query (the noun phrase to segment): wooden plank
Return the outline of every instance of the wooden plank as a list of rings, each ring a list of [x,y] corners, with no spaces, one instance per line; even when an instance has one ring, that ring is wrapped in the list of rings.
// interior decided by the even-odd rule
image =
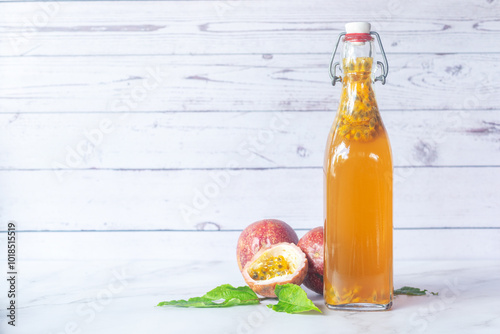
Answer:
[[[270,59],[261,55],[212,56],[80,57],[24,57],[4,58],[0,65],[0,112],[45,112],[204,111],[291,111],[333,110],[340,95],[340,87],[331,87],[327,73],[328,55],[275,55]],[[496,79],[500,74],[500,63],[496,54],[449,54],[445,55],[424,54],[420,55],[391,55],[389,59],[391,70],[387,85],[375,84],[380,110],[421,110],[425,109],[446,110],[463,110],[496,109],[500,103],[500,84]]]
[[[207,261],[211,264],[222,262],[234,262],[234,269],[237,270],[236,259],[236,246],[240,231],[214,232],[177,232],[83,232],[31,233],[19,233],[19,239],[22,244],[19,255],[20,261],[61,261],[68,260],[74,263],[93,261],[164,261],[172,263],[179,261]],[[394,260],[459,260],[500,259],[500,229],[453,229],[451,230],[394,230]],[[307,232],[301,230],[297,232],[299,238]],[[5,239],[0,233],[0,239],[3,243]]]
[[[237,168],[315,167],[322,167],[326,138],[334,117],[333,112],[276,112],[272,113],[250,112],[165,113],[87,114],[0,114],[0,169],[90,169],[139,169],[226,168],[232,161]],[[395,165],[399,167],[418,166],[500,166],[500,126],[497,110],[491,111],[446,112],[438,115],[435,111],[384,112],[383,117],[390,135]]]
[[[174,1],[152,2],[142,1],[140,6],[133,2],[56,2],[52,4],[30,3],[3,3],[0,18],[0,40],[4,41],[4,47],[0,48],[0,55],[98,55],[115,54],[128,55],[171,54],[298,53],[308,52],[319,53],[330,53],[338,33],[344,30],[344,23],[354,19],[372,21],[375,30],[381,33],[387,52],[500,52],[500,43],[494,43],[500,27],[499,21],[500,9],[496,1],[471,2],[467,1],[390,1],[380,0],[363,2],[362,6],[353,2],[336,5],[327,0],[305,1],[239,1]]]
[[[323,224],[322,170],[318,168],[246,170],[186,170],[168,171],[128,170],[42,171],[0,171],[0,210],[4,221],[15,220],[25,229],[40,230],[75,230],[167,229],[184,230],[207,229],[240,229],[252,222],[264,218],[275,218],[284,220],[297,228],[311,228]],[[480,168],[408,168],[396,169],[394,177],[394,227],[459,227],[476,226],[499,227],[500,201],[500,187],[499,168],[484,167]]]

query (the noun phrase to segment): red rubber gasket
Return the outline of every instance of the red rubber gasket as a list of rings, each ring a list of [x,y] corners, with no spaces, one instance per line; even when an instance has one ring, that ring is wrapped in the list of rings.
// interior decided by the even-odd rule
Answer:
[[[366,33],[350,33],[352,34],[347,34],[346,33],[344,41],[357,42],[365,42],[373,40],[373,38],[370,34]]]

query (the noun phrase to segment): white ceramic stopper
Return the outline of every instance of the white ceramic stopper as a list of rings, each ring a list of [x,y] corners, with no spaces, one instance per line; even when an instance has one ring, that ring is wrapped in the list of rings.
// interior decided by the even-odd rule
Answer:
[[[370,33],[371,25],[370,23],[366,22],[350,22],[352,23],[347,23],[345,26],[346,32],[347,34],[358,33],[366,33],[366,34]]]

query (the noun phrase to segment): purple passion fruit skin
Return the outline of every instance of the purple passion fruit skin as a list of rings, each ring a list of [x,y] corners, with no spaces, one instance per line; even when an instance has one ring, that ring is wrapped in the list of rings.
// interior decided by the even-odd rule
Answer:
[[[241,272],[249,260],[250,261],[257,252],[263,248],[267,248],[278,243],[285,242],[297,244],[298,240],[296,232],[286,223],[280,220],[274,219],[265,219],[253,223],[243,230],[238,240],[237,249],[237,263]]]
[[[309,267],[307,275],[303,283],[306,287],[319,294],[323,294],[323,290],[324,252],[323,227],[316,227],[308,232],[299,240],[298,245],[306,255]]]

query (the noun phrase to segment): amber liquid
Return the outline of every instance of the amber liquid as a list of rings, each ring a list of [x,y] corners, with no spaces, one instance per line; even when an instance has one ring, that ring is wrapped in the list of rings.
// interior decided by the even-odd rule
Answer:
[[[327,143],[324,169],[325,241],[324,296],[326,304],[332,308],[377,310],[390,308],[392,304],[393,288],[392,215],[392,158],[389,140],[378,110],[371,84],[370,74],[372,62],[372,58],[355,58],[344,62],[343,88],[339,109]]]

